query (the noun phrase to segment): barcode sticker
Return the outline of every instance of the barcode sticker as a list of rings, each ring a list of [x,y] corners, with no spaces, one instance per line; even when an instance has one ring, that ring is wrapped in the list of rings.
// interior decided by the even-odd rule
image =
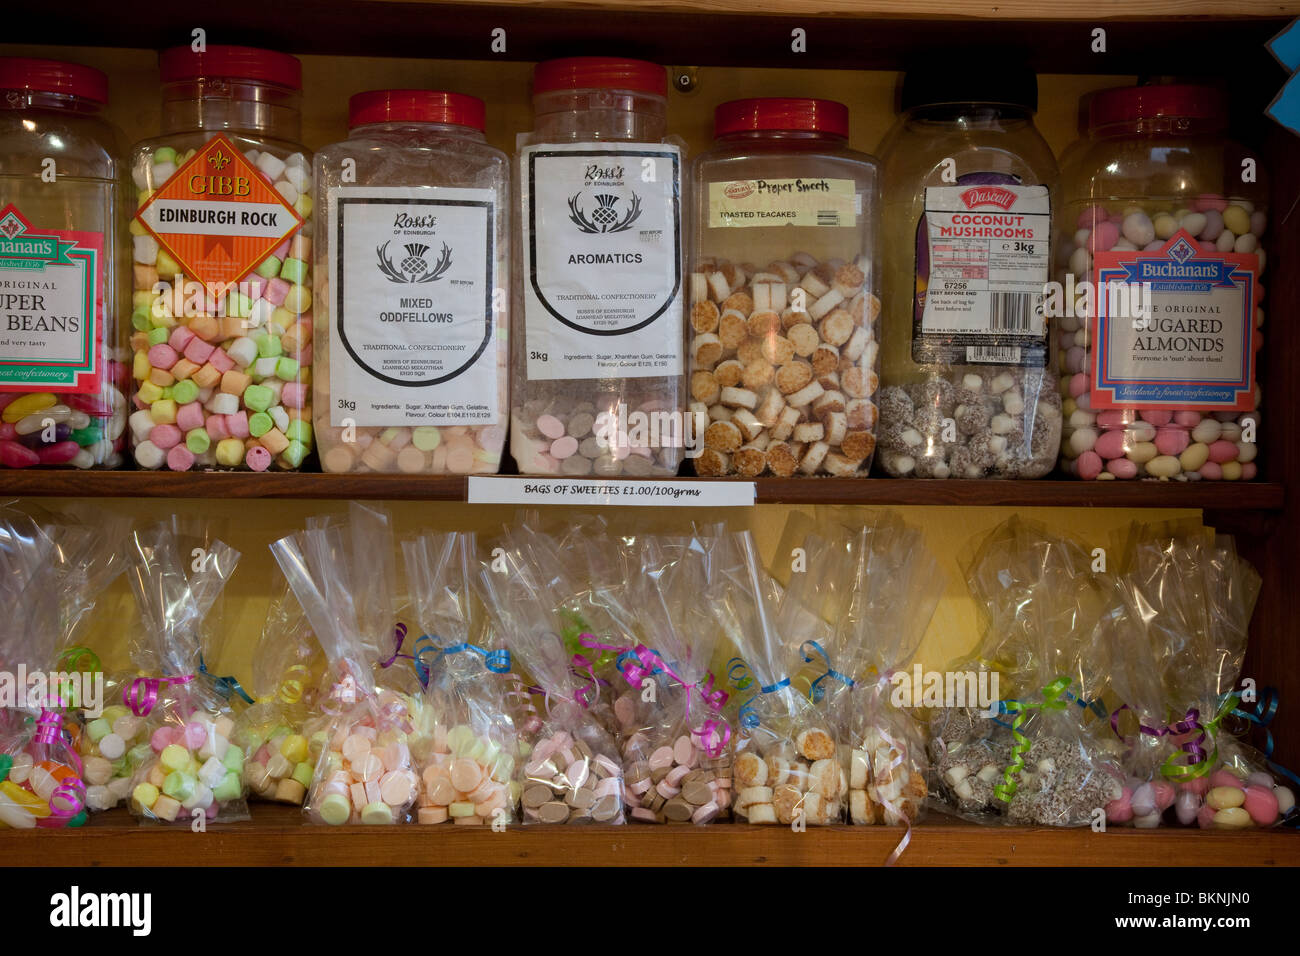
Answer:
[[[971,363],[990,363],[1016,365],[1021,361],[1021,351],[1020,347],[968,346],[966,350],[967,361]]]
[[[990,292],[990,319],[989,330],[995,332],[1033,332],[1033,297],[1032,293],[1012,292]]]
[[[838,226],[840,222],[840,216],[838,211],[834,210],[818,210],[816,214],[817,226]]]

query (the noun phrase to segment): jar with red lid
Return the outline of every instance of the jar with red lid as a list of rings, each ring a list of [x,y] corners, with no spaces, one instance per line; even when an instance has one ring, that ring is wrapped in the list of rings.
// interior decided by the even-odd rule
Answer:
[[[1256,477],[1260,394],[1256,379],[1257,356],[1262,343],[1267,188],[1256,157],[1227,136],[1227,98],[1216,89],[1188,84],[1109,89],[1095,94],[1089,106],[1089,135],[1063,168],[1064,196],[1057,287],[1047,301],[1060,328],[1057,358],[1066,419],[1060,458],[1063,469],[1083,479],[1246,480]]]
[[[686,440],[683,410],[683,233],[681,211],[684,150],[666,134],[667,79],[664,67],[642,61],[600,57],[579,57],[539,63],[534,74],[534,129],[520,137],[516,166],[518,206],[513,293],[516,320],[512,350],[511,452],[522,474],[651,476],[676,474]]]
[[[313,321],[312,255],[313,185],[310,153],[299,143],[301,67],[297,58],[282,53],[238,46],[209,46],[202,52],[179,46],[159,55],[163,91],[161,135],[135,145],[130,166],[139,201],[131,223],[134,291],[131,342],[135,388],[129,425],[136,464],[144,469],[234,469],[260,471],[298,469],[313,447],[311,388]]]
[[[869,471],[875,446],[878,345],[878,163],[872,156],[848,148],[848,108],[835,101],[797,98],[759,98],[726,102],[715,109],[715,145],[695,161],[692,174],[694,217],[689,294],[690,409],[701,441],[693,452],[698,475],[861,476]]]
[[[509,160],[485,141],[485,103],[469,95],[424,90],[382,90],[359,93],[349,100],[349,138],[318,150],[313,164],[321,229],[316,242],[314,429],[324,472],[493,473],[499,470],[507,423],[509,238],[508,219]]]
[[[130,365],[117,320],[125,314],[128,291],[124,281],[124,219],[121,205],[124,174],[119,133],[98,114],[108,101],[108,81],[102,72],[80,65],[49,60],[0,57],[0,310],[5,320],[0,335],[0,468],[48,467],[113,468],[123,463]]]

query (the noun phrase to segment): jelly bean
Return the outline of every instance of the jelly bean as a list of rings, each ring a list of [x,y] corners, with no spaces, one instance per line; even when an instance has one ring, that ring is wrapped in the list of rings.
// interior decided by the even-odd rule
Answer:
[[[1278,818],[1278,800],[1271,786],[1252,785],[1246,788],[1244,801],[1242,805],[1254,823],[1260,826],[1271,826]]]

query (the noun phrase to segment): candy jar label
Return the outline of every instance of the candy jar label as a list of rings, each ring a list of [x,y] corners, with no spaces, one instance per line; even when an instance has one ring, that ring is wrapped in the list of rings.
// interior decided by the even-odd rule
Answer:
[[[1041,368],[1046,362],[1047,328],[1043,310],[1044,288],[1048,278],[1051,226],[1048,187],[983,183],[925,188],[925,213],[917,237],[916,299],[912,356],[915,362],[954,365],[984,363]]]
[[[683,372],[680,315],[682,244],[680,211],[682,155],[676,146],[588,144],[526,146],[521,155],[522,217],[525,282],[525,324],[529,379],[597,379],[676,376]]]
[[[330,276],[336,319],[330,328],[332,424],[339,426],[349,417],[359,426],[490,425],[498,419],[498,365],[493,340],[495,329],[493,306],[496,215],[493,190],[480,189],[347,186],[330,189],[328,225]]]
[[[1212,409],[1218,411],[1249,411],[1254,409],[1255,362],[1252,338],[1257,257],[1253,254],[1206,252],[1189,233],[1181,229],[1157,250],[1096,252],[1094,260],[1094,289],[1098,291],[1091,327],[1095,347],[1091,355],[1091,407],[1095,409],[1157,407]],[[1122,302],[1141,301],[1143,297],[1111,295],[1111,290],[1136,285],[1149,286],[1148,316],[1138,318],[1115,306]]]
[[[712,182],[708,184],[708,228],[737,228],[788,225],[819,228],[854,227],[861,212],[861,199],[853,180],[822,178],[809,179],[789,178]]]
[[[142,204],[135,218],[182,268],[186,277],[207,284],[237,282],[302,226],[304,220],[264,176],[227,137],[219,134],[209,141]]]
[[[0,209],[0,389],[38,389],[50,392],[98,392],[102,371],[100,360],[104,302],[102,260],[105,237],[100,233],[35,228],[14,205]]]

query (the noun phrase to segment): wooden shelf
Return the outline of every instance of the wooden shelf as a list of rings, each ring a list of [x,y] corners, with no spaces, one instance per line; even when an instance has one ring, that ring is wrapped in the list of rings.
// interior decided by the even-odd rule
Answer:
[[[1284,487],[1281,483],[1085,482],[1062,480],[1022,481],[934,481],[879,478],[853,479],[757,479],[758,503],[963,506],[1188,508],[1222,511],[1272,511],[1284,506]],[[468,481],[462,476],[357,475],[305,473],[191,472],[0,471],[0,496],[219,499],[360,499],[466,501]]]
[[[723,824],[708,827],[674,826],[513,827],[501,834],[482,829],[407,826],[330,828],[306,824],[297,809],[256,803],[252,810],[255,821],[212,827],[202,836],[184,827],[140,826],[121,808],[93,818],[91,824],[79,830],[0,832],[0,853],[9,865],[73,866],[174,865],[186,866],[391,865],[416,866],[524,865],[645,866],[882,865],[903,834],[897,828],[836,826],[793,833],[786,828]],[[1181,865],[1296,865],[1300,860],[1300,835],[1292,831],[1188,831],[1176,829],[1091,831],[983,827],[943,822],[918,826],[900,865],[1057,865],[1158,866],[1175,860]]]
[[[551,57],[602,52],[641,57],[668,64],[827,69],[900,69],[915,53],[944,46],[995,47],[1018,51],[1041,73],[1184,74],[1188,49],[1251,50],[1276,76],[1273,91],[1286,77],[1261,46],[1300,10],[1297,0],[1022,0],[973,2],[969,0],[776,0],[758,7],[743,0],[485,0],[461,4],[405,0],[315,0],[272,6],[250,0],[232,0],[204,9],[201,20],[209,42],[253,45],[307,54],[534,61]],[[111,4],[83,3],[59,24],[58,41],[61,45],[148,48],[190,43],[196,19],[186,6],[167,7],[140,21],[122,17]],[[49,21],[33,17],[6,24],[6,43],[50,43]],[[1092,31],[1103,22],[1107,33],[1106,53],[1094,54]],[[806,52],[792,51],[791,35],[796,28],[805,31]],[[494,29],[508,31],[505,52],[492,49]]]

